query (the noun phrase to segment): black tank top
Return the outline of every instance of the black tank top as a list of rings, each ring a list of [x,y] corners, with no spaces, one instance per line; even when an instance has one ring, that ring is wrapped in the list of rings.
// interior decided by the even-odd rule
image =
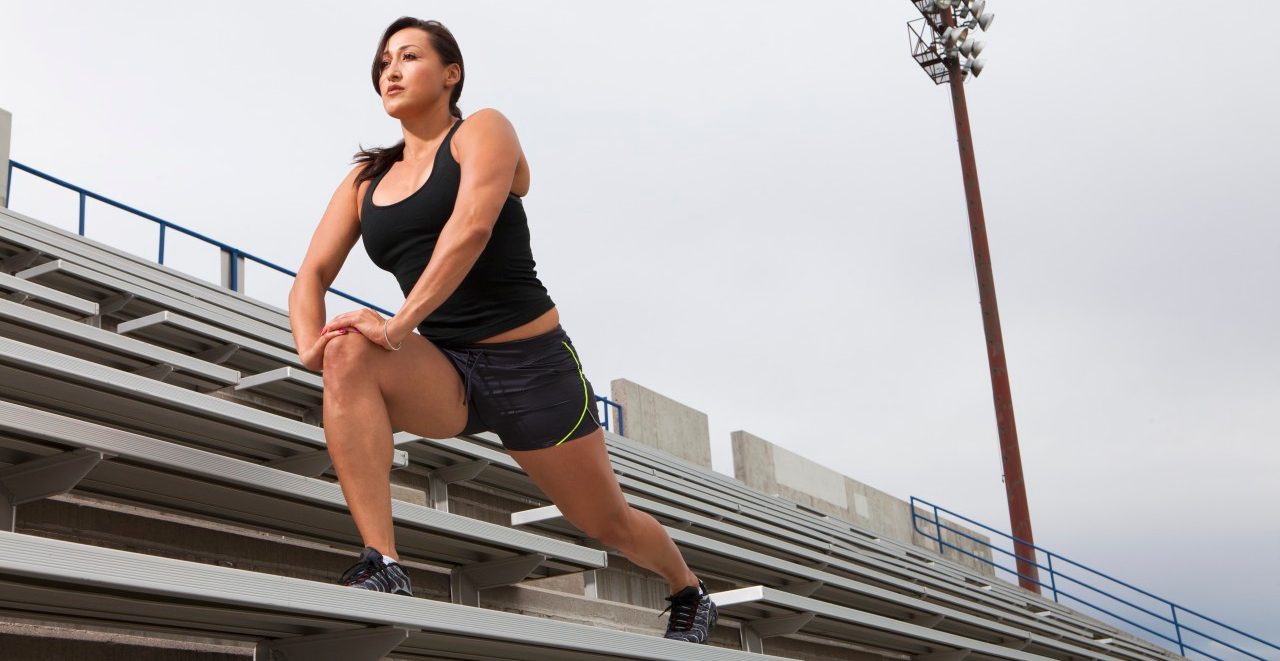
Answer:
[[[471,344],[531,321],[555,306],[536,274],[527,220],[520,197],[509,194],[500,212],[485,249],[453,294],[418,326],[420,334],[441,346]],[[450,153],[451,140],[462,120],[457,120],[437,149],[431,173],[422,187],[401,201],[380,207],[372,202],[373,192],[385,174],[373,178],[362,200],[361,235],[367,253],[377,266],[394,274],[406,298],[427,266],[441,231],[454,210],[461,174],[460,166]]]

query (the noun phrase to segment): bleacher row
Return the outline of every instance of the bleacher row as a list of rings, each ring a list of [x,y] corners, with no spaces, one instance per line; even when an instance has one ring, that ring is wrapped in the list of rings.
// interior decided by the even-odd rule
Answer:
[[[641,590],[609,589],[635,599],[604,598],[600,582],[625,561],[568,524],[507,455],[494,435],[429,440],[399,431],[392,482],[424,496],[393,501],[398,551],[420,585],[415,599],[334,586],[332,569],[350,563],[361,546],[330,464],[319,422],[324,380],[299,364],[285,314],[273,307],[27,217],[0,208],[0,619],[164,638],[220,641],[259,659],[682,659],[896,659],[954,661],[965,659],[1168,659],[1177,655],[1062,606],[921,549],[888,540],[611,433],[606,434],[611,458],[629,503],[662,521],[694,570],[712,589],[722,617],[709,646],[662,640],[654,600]],[[309,564],[238,557],[222,539],[241,539],[263,557],[320,559]],[[0,645],[18,638],[0,629]]]

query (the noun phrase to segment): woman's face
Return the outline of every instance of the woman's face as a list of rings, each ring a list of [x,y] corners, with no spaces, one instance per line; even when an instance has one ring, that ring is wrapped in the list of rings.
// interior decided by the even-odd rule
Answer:
[[[460,73],[457,65],[445,66],[429,43],[429,36],[425,31],[415,28],[406,28],[393,34],[388,40],[386,48],[381,55],[384,67],[378,82],[385,111],[393,117],[404,118],[427,110],[444,98],[446,101]]]

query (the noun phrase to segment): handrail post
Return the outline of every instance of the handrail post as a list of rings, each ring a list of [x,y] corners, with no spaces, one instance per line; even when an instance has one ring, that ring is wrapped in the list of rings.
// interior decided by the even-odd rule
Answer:
[[[939,547],[939,555],[945,558],[945,548],[941,533],[942,528],[939,514],[937,506],[935,504],[933,508],[936,539]]]
[[[1177,605],[1170,602],[1173,623],[1174,623],[1177,640],[1180,655],[1186,656],[1185,649],[1181,634],[1181,628],[1177,618]]]
[[[237,250],[233,248],[221,250],[222,260],[222,285],[226,288],[244,294],[244,271],[245,261],[243,255]]]
[[[166,225],[160,223],[158,253],[158,263],[162,265],[164,264],[165,232]]]
[[[1051,583],[1051,589],[1055,603],[1059,602],[1058,593],[1056,589],[1056,581],[1055,572],[1053,568],[1053,553],[1050,552],[1046,552],[1049,575]]]
[[[12,114],[0,107],[0,165],[5,173],[5,177],[0,183],[0,207],[8,208],[9,191],[12,175],[12,166],[9,158],[11,142]]]
[[[82,190],[79,194],[79,206],[78,229],[79,236],[85,236],[85,219],[86,197],[85,193]]]

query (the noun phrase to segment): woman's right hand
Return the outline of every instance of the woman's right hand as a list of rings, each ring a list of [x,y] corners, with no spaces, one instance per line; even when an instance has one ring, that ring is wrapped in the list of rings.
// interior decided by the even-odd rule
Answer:
[[[359,332],[347,327],[333,329],[317,337],[316,341],[309,347],[299,351],[300,362],[307,369],[319,373],[323,367],[323,358],[326,344],[333,338],[351,332]]]

